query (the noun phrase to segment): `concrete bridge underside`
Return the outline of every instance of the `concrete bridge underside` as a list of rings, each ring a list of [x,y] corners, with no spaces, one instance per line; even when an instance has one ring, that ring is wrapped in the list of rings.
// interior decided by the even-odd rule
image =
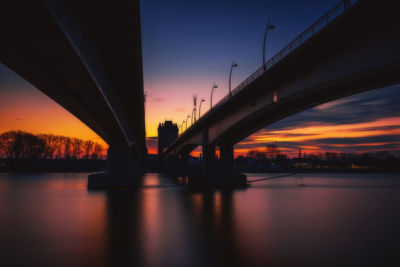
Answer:
[[[139,162],[147,153],[145,138],[141,41],[139,9],[139,1],[119,1],[115,3],[101,1],[96,3],[74,0],[52,1],[27,1],[21,2],[11,0],[2,3],[3,14],[0,19],[1,25],[0,62],[7,66],[70,112],[87,125],[111,146],[108,153],[109,165],[107,175],[101,178],[105,186],[113,175],[112,184],[126,184],[126,179],[118,179],[124,177],[132,181],[140,173]]]
[[[360,2],[283,59],[262,75],[218,107],[183,134],[166,150],[166,154],[187,156],[196,146],[203,146],[203,156],[214,154],[216,144],[220,149],[222,165],[226,169],[232,168],[233,156],[233,145],[266,126],[291,115],[323,103],[364,91],[392,85],[400,82],[400,29],[397,19],[396,8],[390,4],[381,5],[375,1],[364,0]]]

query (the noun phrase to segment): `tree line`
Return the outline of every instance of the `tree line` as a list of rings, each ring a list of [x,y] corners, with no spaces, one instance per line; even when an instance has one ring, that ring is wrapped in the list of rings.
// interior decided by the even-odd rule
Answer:
[[[18,130],[6,131],[0,135],[0,158],[15,159],[23,159],[27,160],[32,159],[101,159],[105,158],[105,152],[104,147],[94,141],[51,134],[37,134],[37,135],[27,132]]]
[[[382,151],[363,153],[346,153],[330,152],[311,154],[302,153],[301,149],[299,149],[298,156],[297,158],[289,158],[287,154],[282,153],[280,149],[274,144],[269,144],[263,149],[256,149],[248,151],[246,156],[240,156],[235,159],[235,165],[241,169],[255,169],[269,170],[272,168],[284,170],[304,168],[311,169],[366,169],[375,170],[400,170],[400,158],[387,151]]]
[[[328,151],[324,153],[315,153],[307,154],[300,149],[299,150],[297,159],[314,159],[328,161],[341,161],[372,160],[391,160],[396,159],[396,156],[387,151],[382,151],[362,153],[356,153],[332,152]],[[246,158],[250,158],[258,161],[280,159],[289,159],[288,155],[284,153],[274,144],[268,144],[265,149],[257,149],[249,150],[246,154]]]
[[[288,159],[288,158],[287,154],[282,153],[281,151],[276,144],[267,144],[265,149],[261,150],[257,149],[251,150],[246,153],[246,157],[254,159],[260,161],[270,160],[277,159]]]

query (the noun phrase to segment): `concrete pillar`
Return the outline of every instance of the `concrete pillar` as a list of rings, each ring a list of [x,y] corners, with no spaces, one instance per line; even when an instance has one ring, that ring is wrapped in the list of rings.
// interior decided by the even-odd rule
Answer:
[[[223,173],[229,173],[233,171],[234,157],[234,147],[232,143],[225,143],[220,145],[220,158],[221,168]]]
[[[202,166],[203,172],[208,173],[215,172],[215,145],[209,145],[208,129],[207,129],[203,131],[202,138]]]
[[[243,187],[247,186],[247,180],[246,176],[239,173],[235,173],[233,170],[233,161],[234,157],[233,148],[233,143],[226,142],[220,146],[221,161],[221,165],[223,173],[216,172],[215,145],[210,143],[208,132],[207,128],[202,134],[202,174],[195,174],[189,177],[189,182],[193,185],[209,186],[226,187]]]
[[[135,146],[128,147],[128,146],[112,146],[108,149],[107,158],[107,172],[94,174],[89,175],[88,184],[88,188],[108,188],[117,187],[136,186],[140,185],[141,177],[143,173],[142,165],[140,161],[138,152]]]
[[[142,171],[140,167],[139,160],[137,152],[134,148],[122,147],[114,147],[110,146],[108,150],[107,157],[107,172],[112,175],[117,175],[126,176],[137,175],[141,173]]]

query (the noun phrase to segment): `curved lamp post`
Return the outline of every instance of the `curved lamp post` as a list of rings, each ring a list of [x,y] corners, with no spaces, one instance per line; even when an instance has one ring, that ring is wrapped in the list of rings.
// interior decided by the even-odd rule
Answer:
[[[212,102],[213,92],[215,88],[219,88],[218,87],[215,82],[214,82],[211,93],[210,102],[210,109],[212,109]]]
[[[231,89],[231,81],[232,71],[234,67],[238,67],[238,64],[233,61],[230,69],[229,82],[229,94],[230,98],[232,96]]]
[[[188,119],[192,116],[188,115],[187,114],[186,123],[186,127],[185,132],[187,129],[187,123]]]
[[[202,102],[205,102],[205,99],[203,98],[202,97],[199,105],[199,113],[198,117],[200,120],[200,114],[201,116],[200,110],[201,112],[201,106]]]
[[[267,35],[269,30],[277,28],[274,26],[276,25],[270,24],[272,23],[268,20],[266,28],[264,33],[263,50],[263,59],[262,63],[264,67],[264,72],[265,70],[265,66],[264,66],[266,62],[265,61],[265,53],[266,55],[265,51]]]

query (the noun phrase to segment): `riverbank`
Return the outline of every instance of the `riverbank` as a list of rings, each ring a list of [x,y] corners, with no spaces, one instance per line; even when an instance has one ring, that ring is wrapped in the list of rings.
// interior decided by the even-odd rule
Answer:
[[[82,159],[45,159],[23,160],[10,160],[4,159],[0,161],[0,172],[88,172],[101,171],[106,169],[106,160]]]

